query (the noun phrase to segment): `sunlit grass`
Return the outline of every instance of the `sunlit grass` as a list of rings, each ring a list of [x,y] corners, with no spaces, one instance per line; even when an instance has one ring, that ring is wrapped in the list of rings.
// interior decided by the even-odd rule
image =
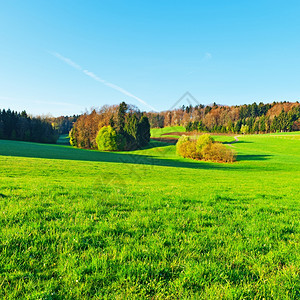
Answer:
[[[185,127],[181,126],[167,126],[169,127],[159,128],[152,128],[151,131],[151,137],[156,138],[163,137],[161,136],[168,134],[166,133],[182,132],[186,132]],[[170,136],[168,135],[167,135],[168,137]]]
[[[1,231],[0,250],[0,299],[113,299],[117,298],[142,299],[148,298],[169,299],[187,298],[220,299],[298,299],[300,295],[299,197],[300,173],[300,135],[296,133],[285,135],[255,135],[239,136],[239,141],[231,144],[238,154],[238,162],[231,164],[222,164],[194,161],[177,157],[173,145],[154,142],[146,149],[124,153],[111,153],[74,149],[68,146],[39,144],[9,141],[0,141],[0,227]],[[222,142],[231,142],[233,137],[221,137]]]

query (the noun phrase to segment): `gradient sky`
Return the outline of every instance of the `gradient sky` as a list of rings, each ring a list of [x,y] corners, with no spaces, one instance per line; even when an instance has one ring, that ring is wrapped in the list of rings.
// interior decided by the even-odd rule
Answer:
[[[0,108],[9,108],[20,111],[25,109],[32,114],[70,115],[80,113],[92,107],[99,107],[105,104],[117,104],[123,101],[137,105],[141,110],[168,110],[188,90],[200,103],[207,104],[214,102],[231,105],[256,102],[289,101],[298,101],[300,96],[300,1],[200,1],[132,1],[72,0],[30,1],[0,0]]]

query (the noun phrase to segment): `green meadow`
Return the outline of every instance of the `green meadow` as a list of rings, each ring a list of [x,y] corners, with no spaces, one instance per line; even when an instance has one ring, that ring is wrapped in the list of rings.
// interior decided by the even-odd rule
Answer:
[[[164,135],[169,137],[170,136],[169,133],[172,133],[177,132],[175,133],[182,132],[186,132],[185,127],[181,126],[167,126],[169,127],[159,128],[152,128],[151,131],[151,137],[156,138],[164,136]]]
[[[300,299],[300,134],[294,132],[287,134],[252,135],[239,136],[236,143],[231,135],[215,138],[227,144],[237,152],[237,163],[223,164],[195,161],[176,156],[175,145],[152,141],[146,149],[129,152],[109,153],[71,148],[63,136],[56,145],[0,140],[0,299]],[[154,132],[153,136],[160,136],[163,132]],[[177,127],[168,132],[180,132]]]

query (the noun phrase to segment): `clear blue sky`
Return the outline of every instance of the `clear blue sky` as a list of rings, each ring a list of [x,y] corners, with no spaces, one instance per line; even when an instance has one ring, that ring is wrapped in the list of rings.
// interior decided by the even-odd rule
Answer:
[[[105,104],[117,104],[123,101],[137,105],[141,110],[149,110],[153,107],[158,110],[167,110],[188,90],[200,103],[207,104],[214,102],[231,105],[257,102],[286,101],[298,101],[300,96],[300,1],[200,1],[120,1],[72,0],[30,1],[0,0],[0,108],[9,108],[20,111],[24,109],[33,114],[45,114],[50,113],[55,116],[82,112],[86,108],[99,107]],[[148,106],[140,102],[145,101]]]

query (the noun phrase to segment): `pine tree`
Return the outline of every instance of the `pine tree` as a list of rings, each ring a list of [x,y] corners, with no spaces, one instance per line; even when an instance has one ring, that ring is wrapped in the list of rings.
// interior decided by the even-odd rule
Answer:
[[[126,148],[129,150],[133,150],[137,148],[138,146],[137,139],[138,123],[138,119],[136,114],[128,114],[126,117],[125,121],[124,134],[123,134],[125,138],[126,142]]]
[[[124,132],[125,123],[126,113],[128,107],[126,103],[124,102],[122,102],[119,106],[117,120],[117,131],[119,134],[123,134]]]
[[[137,136],[137,143],[139,147],[142,147],[147,145],[150,141],[150,124],[148,119],[146,116],[142,116],[138,125]]]

